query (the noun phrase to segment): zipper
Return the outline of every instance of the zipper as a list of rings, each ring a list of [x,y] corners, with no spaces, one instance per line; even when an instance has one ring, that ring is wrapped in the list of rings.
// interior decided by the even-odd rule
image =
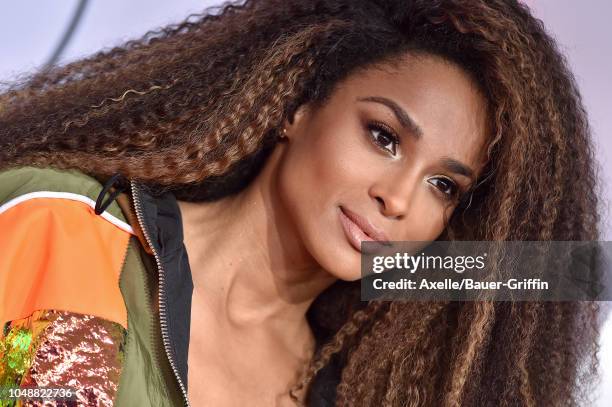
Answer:
[[[165,282],[165,276],[161,261],[157,252],[154,247],[148,234],[143,219],[141,205],[138,195],[138,189],[134,180],[130,180],[131,190],[137,219],[144,236],[152,251],[156,261],[158,269],[159,282],[158,297],[160,323],[163,343],[166,355],[168,359],[175,377],[180,387],[182,393],[185,406],[190,407],[190,405],[185,387],[178,373],[169,345],[169,339],[166,315],[165,303],[162,295]]]

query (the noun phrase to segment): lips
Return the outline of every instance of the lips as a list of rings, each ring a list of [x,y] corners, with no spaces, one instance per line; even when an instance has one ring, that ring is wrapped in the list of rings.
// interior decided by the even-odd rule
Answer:
[[[385,247],[392,247],[392,243],[387,241],[387,236],[381,231],[375,228],[368,222],[361,217],[343,207],[339,207],[339,214],[340,222],[347,239],[353,248],[358,251],[365,254],[371,254],[380,252]],[[372,243],[362,248],[363,241]],[[370,234],[377,237],[374,239]],[[364,225],[363,227],[359,225]]]
[[[387,235],[379,228],[365,218],[360,216],[356,213],[351,211],[347,208],[340,206],[340,210],[369,237],[373,240],[380,241],[388,241],[389,239]]]

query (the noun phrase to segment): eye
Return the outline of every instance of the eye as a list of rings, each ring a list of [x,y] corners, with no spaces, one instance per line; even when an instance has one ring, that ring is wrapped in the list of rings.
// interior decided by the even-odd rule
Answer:
[[[367,125],[368,132],[374,143],[380,148],[391,153],[392,155],[396,155],[397,151],[397,145],[399,145],[399,139],[389,127],[382,123],[376,122],[372,122]]]
[[[446,199],[451,200],[456,199],[459,191],[459,189],[456,183],[450,179],[445,177],[438,177],[430,180],[429,182],[433,185],[439,190],[443,193]]]

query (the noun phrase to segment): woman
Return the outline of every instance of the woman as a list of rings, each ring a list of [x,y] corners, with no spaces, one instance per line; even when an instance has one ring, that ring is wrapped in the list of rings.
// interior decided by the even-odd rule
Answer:
[[[217,14],[206,14],[80,61],[39,73],[5,91],[0,100],[0,162],[4,172],[4,222],[13,229],[7,246],[37,228],[21,220],[42,210],[46,233],[28,243],[28,251],[55,238],[58,228],[93,230],[99,214],[114,222],[118,256],[111,257],[94,242],[81,251],[91,258],[114,259],[122,288],[109,300],[95,288],[63,307],[52,300],[39,308],[60,310],[52,317],[33,316],[36,306],[4,316],[5,339],[20,332],[39,345],[32,321],[65,326],[68,317],[85,327],[84,314],[108,337],[117,329],[108,357],[87,356],[110,368],[92,375],[106,380],[98,385],[79,380],[79,397],[143,405],[186,402],[195,405],[290,405],[392,406],[575,405],[587,399],[597,368],[598,305],[586,302],[361,302],[359,296],[359,243],[364,240],[596,240],[598,236],[596,181],[589,129],[575,82],[553,40],[525,6],[515,1],[347,1],[261,0],[226,6]],[[42,381],[40,350],[28,345],[21,372],[13,372],[13,383],[70,383],[70,375],[63,381]],[[141,329],[133,299],[151,290],[153,325]],[[26,192],[48,198],[43,209],[23,208],[23,218],[15,216]],[[18,248],[6,256],[4,293],[17,264]],[[22,270],[23,294],[12,293],[10,304],[30,294],[33,276]],[[162,355],[133,344],[150,332]],[[66,232],[63,245],[74,247],[92,233]],[[80,203],[59,199],[41,190],[79,195]],[[135,272],[140,261],[153,276],[152,283]],[[78,280],[83,274],[76,271],[62,278]],[[124,362],[110,364],[121,354]]]

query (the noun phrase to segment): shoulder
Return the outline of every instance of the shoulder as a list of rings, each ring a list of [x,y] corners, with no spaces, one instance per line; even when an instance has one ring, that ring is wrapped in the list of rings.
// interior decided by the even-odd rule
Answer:
[[[58,191],[71,190],[75,192],[85,192],[89,187],[92,188],[100,184],[96,179],[78,170],[59,169],[48,167],[19,166],[7,168],[0,170],[0,200],[5,200],[13,196],[33,191],[50,189]]]
[[[98,180],[79,171],[32,167],[13,167],[0,171],[0,374],[10,386],[45,384],[52,387],[67,386],[76,388],[77,398],[107,404],[116,397],[119,378],[122,373],[127,334],[127,310],[120,286],[120,278],[129,254],[131,229],[116,201],[99,215],[94,211],[96,200],[104,187]]]
[[[130,237],[134,232],[115,201],[100,216],[94,212],[95,202],[103,187],[98,180],[79,171],[32,167],[15,167],[0,171],[0,235],[0,298],[4,299],[0,311],[0,324],[16,319],[24,318],[39,309],[54,309],[94,315],[127,326],[126,310],[118,284]]]
[[[47,199],[47,203],[52,199],[57,199],[67,204],[71,201],[84,203],[93,208],[98,197],[103,188],[102,184],[95,178],[75,169],[58,169],[50,167],[42,167],[22,166],[0,170],[0,214],[19,204],[34,199]],[[119,206],[113,202],[106,210],[107,213],[125,224],[126,220]]]

